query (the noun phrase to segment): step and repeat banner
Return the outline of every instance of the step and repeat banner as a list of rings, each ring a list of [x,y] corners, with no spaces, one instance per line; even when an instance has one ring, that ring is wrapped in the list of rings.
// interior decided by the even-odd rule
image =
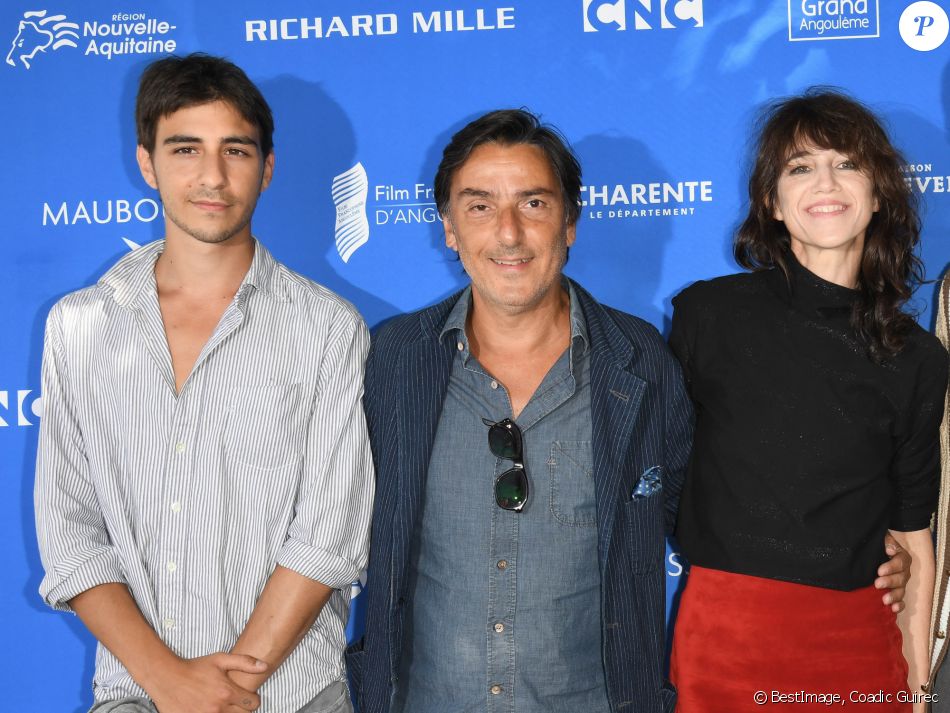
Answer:
[[[882,114],[907,159],[906,178],[923,197],[925,228],[921,253],[929,278],[938,278],[950,260],[950,44],[947,40],[950,1],[866,0],[206,0],[191,2],[152,0],[5,0],[0,8],[2,164],[0,399],[0,573],[2,708],[20,711],[83,711],[90,705],[94,643],[75,617],[46,611],[36,592],[42,575],[33,528],[33,465],[42,405],[40,366],[44,322],[51,305],[65,293],[92,283],[127,250],[162,236],[162,206],[136,167],[133,107],[138,77],[147,63],[167,54],[200,51],[230,57],[259,85],[275,112],[276,169],[254,219],[255,233],[281,261],[351,300],[372,327],[388,317],[434,303],[466,284],[465,275],[444,244],[431,184],[443,147],[457,129],[489,109],[525,106],[565,132],[584,168],[584,206],[567,272],[605,303],[637,314],[668,331],[672,296],[694,280],[737,271],[729,249],[732,233],[743,212],[751,124],[764,102],[820,83],[844,88]],[[927,284],[915,298],[922,324],[931,327],[935,285]],[[671,597],[683,579],[685,564],[672,546],[667,560]]]

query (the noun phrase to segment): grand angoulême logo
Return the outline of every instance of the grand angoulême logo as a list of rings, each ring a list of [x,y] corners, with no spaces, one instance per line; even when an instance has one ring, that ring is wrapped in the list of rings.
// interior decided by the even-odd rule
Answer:
[[[875,38],[880,36],[878,0],[788,0],[789,32],[789,41]]]
[[[336,209],[335,238],[337,250],[342,260],[346,263],[355,251],[369,240],[369,228],[366,211],[368,188],[367,173],[359,161],[355,166],[334,178],[332,184],[332,196]]]
[[[32,60],[38,52],[45,52],[49,49],[57,50],[65,46],[78,48],[80,24],[68,21],[64,14],[48,15],[46,10],[24,12],[23,18],[19,23],[17,33],[12,42],[12,46],[6,58],[6,64],[16,67],[16,60],[20,61],[26,69],[30,69]]]

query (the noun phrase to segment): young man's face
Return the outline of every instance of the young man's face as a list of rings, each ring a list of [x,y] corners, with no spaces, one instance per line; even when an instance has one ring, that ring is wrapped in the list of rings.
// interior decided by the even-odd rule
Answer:
[[[540,148],[528,144],[504,145],[490,143],[478,146],[452,177],[448,216],[443,217],[447,246],[458,252],[478,298],[506,312],[520,312],[536,306],[558,286],[568,247],[575,241],[575,226],[565,224],[565,211],[560,186],[548,159]]]
[[[273,152],[266,157],[261,155],[258,129],[245,120],[228,102],[216,101],[184,108],[160,119],[157,125],[155,146],[151,156],[141,144],[137,150],[137,158],[143,177],[149,185],[159,191],[166,215],[166,239],[173,240],[186,236],[205,243],[220,243],[236,237],[245,240],[250,239],[250,220],[260,194],[268,185],[272,175],[274,159]]]

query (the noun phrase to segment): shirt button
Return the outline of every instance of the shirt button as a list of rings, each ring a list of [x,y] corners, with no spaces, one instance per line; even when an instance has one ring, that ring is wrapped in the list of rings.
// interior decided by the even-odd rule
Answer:
[[[503,689],[501,685],[495,684],[490,687],[490,691],[492,695],[497,695],[503,692]]]
[[[464,344],[460,341],[458,342],[457,343],[457,347],[458,351],[464,351]]]
[[[496,565],[499,570],[504,570],[507,568],[508,564],[506,560],[503,559],[498,561]]]
[[[940,639],[944,639],[946,636],[946,632],[944,631],[938,631],[936,634],[936,638]]]
[[[175,447],[175,449],[176,453],[180,454],[184,452],[185,448],[186,447],[184,442],[178,442]]]
[[[177,568],[177,564],[173,561],[169,561],[166,565],[166,568],[168,572],[175,572]]]
[[[179,513],[182,509],[182,504],[178,501],[174,501],[176,502],[171,503],[171,508],[172,512],[177,513]]]
[[[490,388],[494,390],[496,390],[497,389],[499,385],[497,381],[493,379],[490,383]]]
[[[494,631],[498,633],[502,633],[504,631],[505,627],[503,623],[499,622],[494,624]]]
[[[173,629],[176,623],[173,618],[166,618],[162,621],[164,629],[169,630]]]

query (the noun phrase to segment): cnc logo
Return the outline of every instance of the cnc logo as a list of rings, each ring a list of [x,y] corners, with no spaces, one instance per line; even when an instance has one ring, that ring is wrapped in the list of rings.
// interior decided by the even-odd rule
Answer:
[[[611,31],[625,31],[630,25],[636,30],[695,28],[703,26],[703,0],[629,0],[629,8],[627,0],[583,0],[583,26],[585,32]]]
[[[905,9],[899,20],[899,31],[902,38],[907,45],[915,50],[924,52],[934,50],[943,44],[950,32],[950,21],[946,12],[936,3],[928,1],[919,1],[911,4]]]
[[[26,427],[36,425],[42,414],[42,401],[39,393],[31,389],[22,389],[15,391],[0,390],[0,428],[15,426]]]
[[[12,42],[12,46],[6,58],[6,63],[16,68],[18,60],[28,71],[31,67],[31,62],[39,51],[45,53],[48,49],[57,50],[63,47],[78,48],[79,32],[79,23],[69,22],[64,14],[48,15],[46,10],[39,11],[26,11],[19,23],[17,33]]]
[[[358,162],[355,166],[334,178],[332,184],[332,196],[336,209],[335,238],[337,250],[344,263],[348,262],[353,253],[369,240],[369,227],[366,212],[368,181],[364,167]]]
[[[880,36],[879,27],[879,0],[788,0],[789,34],[789,41],[797,41],[875,38]]]

